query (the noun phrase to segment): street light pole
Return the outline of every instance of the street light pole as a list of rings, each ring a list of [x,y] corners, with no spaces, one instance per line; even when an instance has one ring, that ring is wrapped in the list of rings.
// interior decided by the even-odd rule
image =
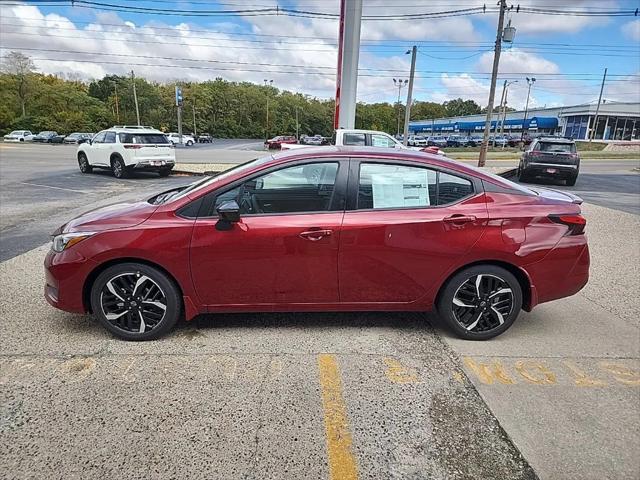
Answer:
[[[599,97],[597,106],[594,118],[594,122],[592,130],[589,136],[590,143],[594,137],[595,138],[596,131],[599,112],[600,107],[602,99],[603,91],[606,79],[607,73],[607,68],[605,68],[602,82]],[[604,141],[604,136],[606,132],[603,131],[603,139]]]
[[[398,87],[397,108],[398,112],[397,113],[397,135],[395,136],[399,136],[400,132],[400,117],[401,119],[400,110],[400,104],[401,88],[409,83],[407,79],[397,79],[393,78],[394,85]]]
[[[138,102],[136,90],[136,86],[135,79],[134,71],[132,69],[131,74],[131,75],[133,86],[133,90],[134,100],[136,111],[137,125],[140,126],[140,118]]]
[[[403,143],[406,147],[408,144],[408,133],[410,118],[410,113],[412,102],[412,96],[416,62],[417,47],[413,46],[411,50],[406,52],[406,54],[411,53],[412,57],[410,75],[408,88],[407,101],[405,111],[405,117],[403,137]]]
[[[296,128],[296,140],[299,141],[299,129],[298,110],[299,106],[296,106],[295,109]]]
[[[528,113],[528,108],[530,96],[531,86],[535,83],[536,79],[535,77],[526,77],[526,80],[528,84],[528,92],[526,102],[521,135],[521,141],[524,141],[525,126],[526,124]]]
[[[119,102],[117,88],[117,82],[114,81],[113,84],[114,84],[115,98],[115,103],[116,119],[116,123],[119,124],[120,123],[119,116]]]
[[[503,99],[502,110],[502,115],[501,130],[500,135],[504,137],[504,124],[506,120],[506,112],[508,93],[508,89],[510,85],[514,83],[519,83],[517,82],[519,81],[515,80],[510,82],[505,81],[505,87]],[[503,143],[502,147],[504,150],[505,144],[505,143]]]
[[[495,91],[501,50],[505,11],[507,7],[506,0],[500,0],[500,9],[494,53],[494,57],[491,81],[488,102],[486,119],[483,137],[481,145],[478,163],[478,167],[483,167],[486,162],[486,157],[488,145],[488,140],[490,128],[495,95]]]

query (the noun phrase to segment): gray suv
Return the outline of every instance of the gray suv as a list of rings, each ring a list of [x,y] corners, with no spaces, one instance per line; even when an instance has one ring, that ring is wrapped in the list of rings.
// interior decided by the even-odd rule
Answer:
[[[526,181],[535,177],[542,177],[553,178],[566,181],[566,185],[571,186],[575,185],[579,172],[580,162],[580,158],[577,152],[575,141],[560,137],[539,137],[534,140],[523,154],[520,161],[518,171],[518,181]]]

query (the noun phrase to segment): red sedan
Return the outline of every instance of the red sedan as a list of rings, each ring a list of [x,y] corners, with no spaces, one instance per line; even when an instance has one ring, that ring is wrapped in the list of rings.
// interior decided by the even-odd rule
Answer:
[[[294,144],[298,143],[298,142],[295,136],[277,136],[270,139],[266,140],[264,146],[268,149],[281,149],[282,144]]]
[[[291,311],[428,310],[435,308],[454,333],[468,339],[489,339],[510,328],[522,308],[528,311],[540,303],[576,294],[588,281],[589,255],[579,197],[553,190],[524,188],[511,182],[439,156],[403,150],[322,147],[298,150],[258,159],[213,177],[138,202],[110,206],[91,211],[67,223],[54,234],[51,251],[47,254],[45,296],[54,307],[73,312],[92,312],[108,331],[126,340],[154,339],[169,331],[183,313],[187,321],[199,314],[220,312]]]

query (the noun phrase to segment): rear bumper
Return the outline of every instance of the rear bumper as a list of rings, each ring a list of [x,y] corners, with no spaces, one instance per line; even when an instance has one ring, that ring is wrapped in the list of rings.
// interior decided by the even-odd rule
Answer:
[[[525,170],[528,174],[537,175],[570,177],[577,176],[580,167],[577,165],[546,163],[530,163],[532,162],[526,164]],[[555,173],[550,172],[549,170],[555,170]]]
[[[155,171],[159,170],[172,169],[175,165],[175,160],[158,159],[156,160],[146,160],[140,161],[134,164],[132,168],[136,170],[150,170]]]
[[[588,283],[589,277],[590,255],[585,235],[565,236],[558,244],[543,260],[524,267],[531,281],[531,302],[529,310],[538,304],[570,296],[576,294]]]

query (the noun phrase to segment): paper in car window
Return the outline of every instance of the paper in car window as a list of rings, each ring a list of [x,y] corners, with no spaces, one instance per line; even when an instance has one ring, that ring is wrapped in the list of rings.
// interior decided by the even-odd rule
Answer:
[[[371,175],[372,185],[373,208],[393,208],[418,206],[420,207],[429,205],[427,177],[426,172],[410,172],[406,171]]]

